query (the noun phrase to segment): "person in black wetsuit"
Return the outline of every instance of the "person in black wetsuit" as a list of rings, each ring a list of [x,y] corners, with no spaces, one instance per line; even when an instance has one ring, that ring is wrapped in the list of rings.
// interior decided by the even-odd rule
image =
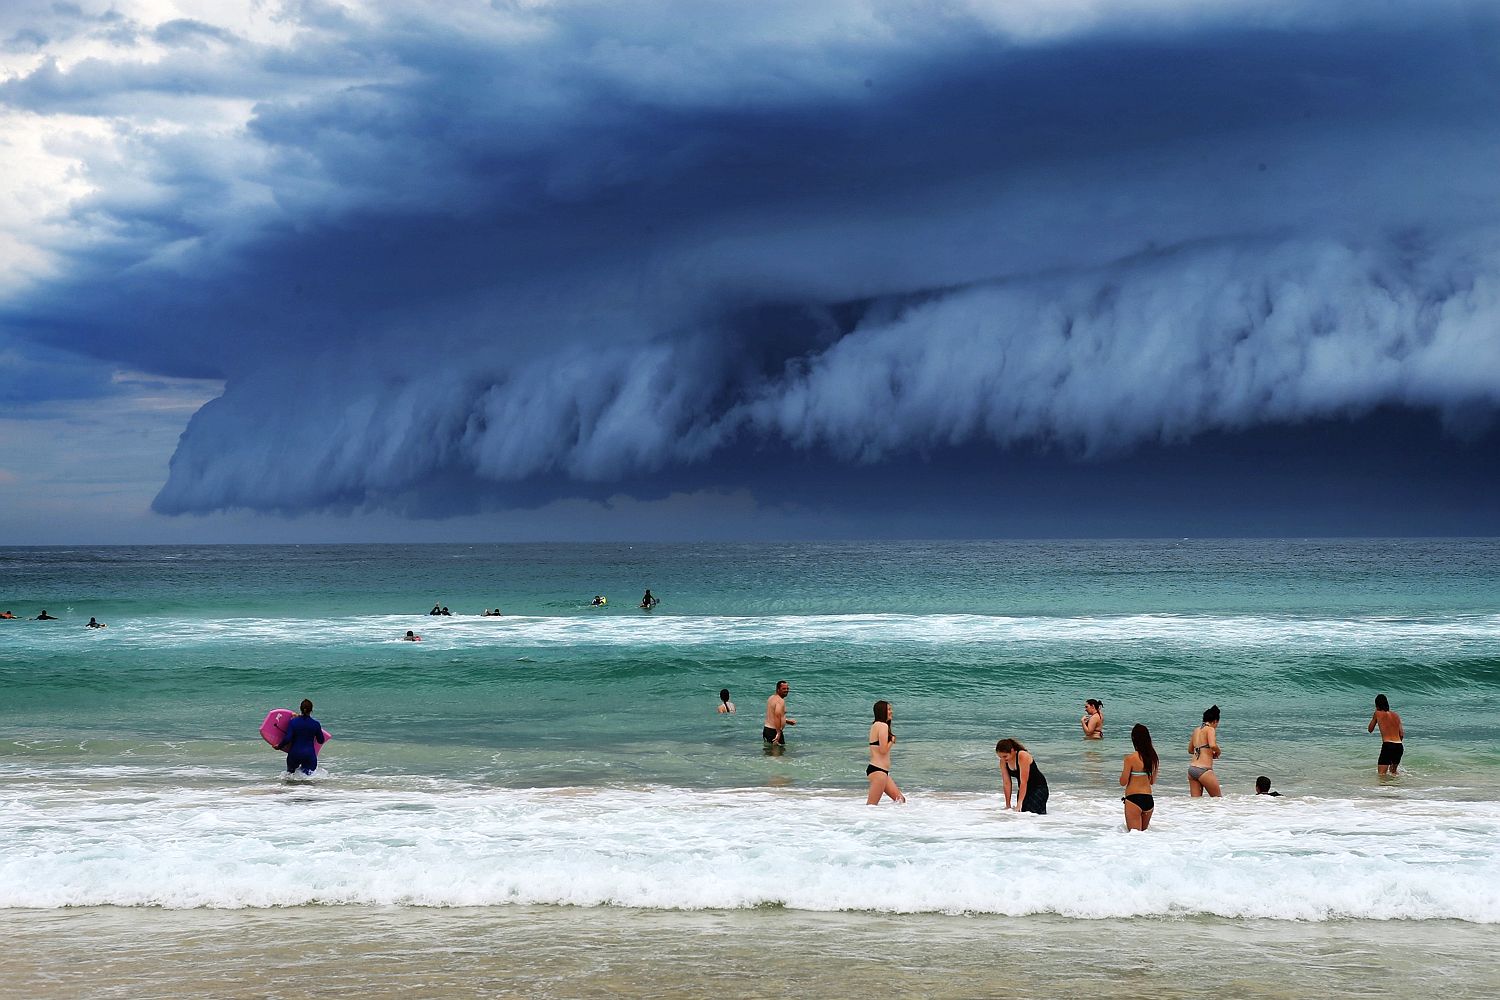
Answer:
[[[43,609],[40,614],[32,620],[60,620],[53,616],[49,615],[45,609]]]
[[[441,616],[444,612],[439,604],[435,604],[433,609],[427,613],[430,616]]]
[[[650,589],[646,589],[639,607],[643,610],[651,611],[660,602],[652,593]]]
[[[313,703],[305,698],[300,705],[301,715],[292,719],[288,725],[283,740],[276,748],[287,752],[286,772],[290,774],[301,768],[302,773],[310,775],[317,768],[317,747],[325,741],[321,725],[311,714]]]
[[[1019,740],[1007,738],[996,742],[996,752],[1001,768],[1006,810],[1011,808],[1013,779],[1019,784],[1015,799],[1017,811],[1045,814],[1049,792],[1045,777],[1037,766],[1033,756]]]

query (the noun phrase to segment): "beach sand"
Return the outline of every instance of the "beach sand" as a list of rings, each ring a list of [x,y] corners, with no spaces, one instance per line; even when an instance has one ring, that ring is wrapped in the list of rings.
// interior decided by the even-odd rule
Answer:
[[[368,907],[184,911],[126,908],[0,911],[0,996],[286,998],[413,995],[429,998],[485,996],[559,997],[868,997],[872,996],[1089,998],[1124,997],[1320,998],[1329,996],[1483,998],[1500,995],[1500,927],[1449,921],[1237,921],[1203,918],[1126,921],[804,912],[775,909],[700,912],[516,906],[475,909]]]

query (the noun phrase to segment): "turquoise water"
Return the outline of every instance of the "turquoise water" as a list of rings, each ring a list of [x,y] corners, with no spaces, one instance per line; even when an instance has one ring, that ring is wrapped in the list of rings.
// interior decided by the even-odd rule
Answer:
[[[1500,872],[1482,845],[1500,833],[1500,761],[1491,726],[1500,696],[1500,542],[1493,540],[1315,540],[730,545],[0,548],[1,607],[29,617],[45,607],[61,622],[0,621],[0,776],[11,802],[0,832],[15,847],[6,905],[104,904],[261,905],[316,901],[466,905],[614,901],[636,906],[763,905],[839,910],[874,905],[839,885],[884,862],[848,852],[851,828],[913,864],[911,888],[893,909],[1065,913],[1076,893],[1046,882],[994,904],[975,885],[1015,885],[1001,856],[964,875],[964,851],[937,867],[947,848],[1025,833],[1026,865],[1066,869],[1068,851],[1112,852],[1120,813],[1116,779],[1132,722],[1146,722],[1165,761],[1152,864],[1192,863],[1205,821],[1239,852],[1225,876],[1264,882],[1243,909],[1209,909],[1220,916],[1400,916],[1500,920],[1500,896],[1472,888]],[[334,738],[311,785],[282,784],[279,756],[255,735],[265,711],[308,697]],[[791,808],[804,822],[800,894],[764,884],[735,844],[739,833]],[[1015,735],[1030,746],[1054,788],[1049,817],[999,817],[994,740]],[[869,705],[880,697],[896,704],[895,773],[914,802],[907,810],[861,811]],[[1181,774],[1188,735],[1209,703],[1221,705],[1223,803],[1189,803]],[[1367,725],[1375,692],[1389,695],[1410,734],[1402,779],[1379,782]],[[285,848],[300,842],[295,813],[279,808],[262,836],[267,801],[319,815],[364,853],[323,856],[318,880]],[[181,833],[173,880],[137,883],[127,870],[139,824]],[[1388,914],[1350,887],[1382,892],[1402,851],[1425,855],[1431,891]],[[758,737],[765,698],[778,678],[792,682],[787,753],[768,757]],[[1126,914],[1194,911],[1190,880],[1163,894],[1122,874]],[[1288,904],[1289,857],[1345,865]],[[1106,741],[1085,745],[1077,722],[1087,696],[1105,700]],[[682,852],[717,873],[706,896],[682,891]],[[1274,815],[1247,793],[1262,772],[1285,794]],[[497,857],[515,862],[509,881],[475,889]],[[260,874],[236,882],[213,866],[227,856]],[[740,712],[730,719],[713,713],[720,687],[729,687]],[[622,868],[658,872],[652,885],[620,882]],[[647,586],[663,601],[649,616],[634,607]],[[451,607],[455,618],[426,617],[434,601]],[[111,627],[82,629],[91,614]]]

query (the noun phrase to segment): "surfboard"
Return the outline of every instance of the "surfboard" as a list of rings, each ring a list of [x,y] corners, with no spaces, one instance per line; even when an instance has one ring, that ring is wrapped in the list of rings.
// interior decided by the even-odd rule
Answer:
[[[285,709],[275,709],[268,713],[259,730],[263,739],[274,748],[284,740],[288,723],[300,713]],[[325,743],[315,747],[315,755],[325,748],[328,740],[332,739],[331,734],[325,729],[322,733]]]

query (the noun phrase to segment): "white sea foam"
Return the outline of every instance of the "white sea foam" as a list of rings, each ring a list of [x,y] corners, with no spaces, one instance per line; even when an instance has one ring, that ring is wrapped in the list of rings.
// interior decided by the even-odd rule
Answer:
[[[480,618],[476,616],[434,619],[426,616],[366,616],[320,619],[233,618],[213,621],[160,619],[124,623],[104,634],[23,632],[16,637],[52,647],[102,641],[147,648],[196,646],[229,643],[275,643],[317,648],[400,641],[407,629],[416,629],[425,641],[407,645],[415,656],[426,650],[487,645],[518,646],[635,646],[668,644],[676,647],[839,643],[845,645],[946,644],[1107,646],[1111,648],[1201,648],[1399,651],[1429,653],[1500,650],[1500,614],[1469,614],[1422,617],[1369,616],[1341,618],[1248,615],[1230,616],[1157,614],[1061,617],[1037,616],[859,614],[796,616],[604,616]]]
[[[1449,918],[1500,923],[1500,804],[1394,800],[1158,798],[1157,821],[1147,834],[1122,833],[1118,802],[1055,794],[1049,817],[1002,815],[992,795],[920,796],[907,806],[865,807],[859,796],[782,790],[695,792],[657,786],[638,790],[341,787],[336,774],[318,786],[250,785],[232,789],[11,785],[0,810],[0,907],[46,907],[108,904],[180,908],[289,906],[312,903],[453,906],[524,904],[614,905],[653,908],[741,908],[776,904],[797,909],[1066,915],[1087,918],[1204,914],[1305,920]]]

